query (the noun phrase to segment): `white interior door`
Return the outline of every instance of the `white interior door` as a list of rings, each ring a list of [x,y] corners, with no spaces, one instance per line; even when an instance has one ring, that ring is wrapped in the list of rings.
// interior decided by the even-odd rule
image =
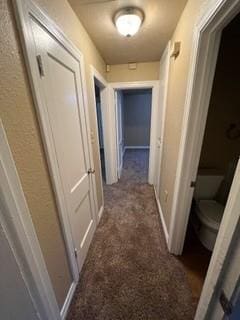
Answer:
[[[154,184],[156,189],[157,195],[159,195],[160,175],[161,167],[161,163],[163,143],[164,128],[166,103],[167,97],[168,78],[170,61],[170,44],[169,42],[161,58],[160,62],[160,66],[159,93],[159,101],[158,116],[159,122],[162,124],[158,127],[157,138],[157,142],[156,140],[157,146],[156,150],[155,172],[156,172]]]
[[[122,169],[123,165],[123,154],[124,148],[123,129],[123,106],[122,93],[119,91],[115,91],[116,114],[117,134],[117,148],[118,174],[118,178],[122,177],[121,176]]]
[[[83,101],[80,68],[79,61],[74,58],[62,45],[36,22],[32,19],[32,28],[39,60],[41,58],[40,64],[38,64],[40,70],[39,74],[42,89],[44,93],[45,99],[44,107],[46,108],[47,119],[50,129],[63,191],[65,204],[72,235],[73,244],[75,249],[78,265],[80,271],[96,226],[94,211],[94,206],[91,182],[89,149],[86,125],[86,118]]]

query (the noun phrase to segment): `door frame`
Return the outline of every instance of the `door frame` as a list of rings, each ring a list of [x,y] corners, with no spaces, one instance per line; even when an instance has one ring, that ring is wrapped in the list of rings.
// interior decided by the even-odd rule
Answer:
[[[166,75],[166,82],[163,95],[164,95],[163,102],[162,106],[161,104],[160,106],[160,98],[159,101],[159,117],[157,118],[161,119],[160,135],[160,139],[159,144],[160,142],[159,159],[159,171],[156,172],[157,177],[159,181],[160,180],[161,174],[161,167],[163,156],[163,148],[164,136],[165,124],[166,114],[167,102],[168,90],[169,78],[171,63],[171,41],[169,41],[161,57],[160,62],[160,71],[158,72],[161,72],[161,60],[164,56],[165,55],[167,60],[166,65],[167,63],[166,70],[167,68]],[[156,191],[156,193],[159,198],[159,190],[160,186],[158,180],[158,183],[155,187]],[[164,229],[166,235],[168,234],[165,222],[162,224],[166,227]],[[157,157],[157,153],[156,151],[156,155],[155,165],[156,167]],[[160,89],[160,79],[159,81],[159,91]],[[159,148],[157,146],[156,150]],[[161,216],[163,217],[162,213]],[[158,141],[158,136],[157,139]]]
[[[109,162],[110,157],[110,153],[108,139],[108,125],[107,127],[108,119],[108,84],[101,74],[91,65],[90,67],[91,71],[91,89],[93,93],[93,99],[95,108],[94,109],[94,116],[96,132],[96,136],[98,145],[98,161],[101,169],[101,161],[99,149],[100,143],[99,135],[98,130],[98,125],[96,108],[95,85],[95,81],[100,89],[101,112],[102,118],[103,135],[104,151],[104,156],[106,175],[106,184],[111,184],[111,176]],[[101,185],[102,199],[103,203],[102,206],[104,206],[103,182],[102,172],[100,169]],[[100,210],[101,215],[104,210]],[[100,216],[98,219],[102,218]]]
[[[57,303],[56,298],[39,243],[24,194],[7,138],[1,119],[0,120],[0,175],[1,179],[0,194],[0,201],[5,210],[0,209],[0,222],[20,270],[24,281],[32,299],[33,304],[40,316],[40,319],[55,319],[57,320],[64,319],[65,311],[63,308],[61,314]]]
[[[114,182],[118,182],[117,165],[117,134],[116,130],[117,130],[116,118],[115,95],[115,91],[118,90],[144,89],[152,89],[151,119],[150,142],[149,167],[148,179],[148,183],[152,185],[154,181],[155,160],[156,148],[157,127],[158,123],[157,119],[158,109],[159,84],[159,81],[138,81],[134,82],[118,82],[109,84],[109,94],[111,117],[115,121],[111,121],[112,135],[110,138],[112,157],[112,179]]]
[[[122,173],[123,165],[123,159],[126,148],[126,146],[124,146],[124,148],[122,151],[122,159],[120,167],[119,164],[119,143],[118,145],[120,133],[119,134],[120,130],[122,135],[122,140],[124,143],[123,130],[123,115],[122,98],[122,92],[121,95],[121,119],[122,121],[120,122],[121,124],[121,128],[119,128],[119,96],[120,92],[119,92],[115,90],[114,95],[115,93],[115,98],[116,116],[116,137],[118,150],[117,151],[117,171],[118,179],[120,179]]]
[[[33,36],[31,31],[30,16],[36,20],[78,61],[81,77],[83,101],[84,106],[89,150],[90,166],[94,168],[93,158],[90,140],[90,130],[88,108],[85,107],[88,105],[85,74],[84,58],[80,50],[76,47],[53,21],[37,6],[30,0],[14,0],[13,2],[19,31],[30,84],[41,132],[51,180],[53,187],[62,228],[70,267],[73,279],[73,281],[71,285],[62,309],[61,314],[63,318],[65,317],[79,279],[79,271],[77,261],[75,256],[73,239],[65,201],[64,194],[61,182],[54,145],[47,113],[44,107],[44,98],[39,83],[39,71],[37,66],[35,48]],[[96,195],[94,189],[95,181],[91,177],[91,183],[93,190],[95,212],[94,217],[97,218]]]
[[[214,76],[221,37],[221,33],[223,29],[240,10],[240,4],[238,0],[220,0],[216,1],[210,1],[205,6],[193,30],[193,43],[188,80],[185,103],[181,136],[176,175],[173,198],[168,247],[170,252],[180,256],[183,249],[189,217],[191,203],[194,189],[191,185],[191,182],[196,180],[197,172],[207,117]]]

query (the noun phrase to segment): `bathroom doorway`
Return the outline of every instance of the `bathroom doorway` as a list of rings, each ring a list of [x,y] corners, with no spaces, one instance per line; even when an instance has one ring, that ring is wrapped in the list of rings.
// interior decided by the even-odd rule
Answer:
[[[198,169],[187,232],[182,256],[179,258],[187,268],[194,296],[198,300],[200,296],[208,267],[214,247],[216,238],[222,219],[239,158],[240,152],[240,135],[239,80],[240,64],[237,63],[240,52],[240,45],[238,40],[240,35],[239,29],[240,13],[223,29],[221,40],[211,95]]]

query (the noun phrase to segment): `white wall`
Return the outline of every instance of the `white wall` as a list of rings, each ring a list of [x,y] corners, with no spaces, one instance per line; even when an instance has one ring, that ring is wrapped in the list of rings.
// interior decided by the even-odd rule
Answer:
[[[151,88],[146,90],[133,90],[123,91],[124,117],[124,140],[125,146],[149,146],[150,142],[150,134],[151,112],[151,101],[152,97]]]

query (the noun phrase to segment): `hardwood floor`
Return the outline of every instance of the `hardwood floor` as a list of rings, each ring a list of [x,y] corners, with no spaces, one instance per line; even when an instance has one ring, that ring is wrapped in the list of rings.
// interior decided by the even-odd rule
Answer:
[[[182,256],[178,258],[183,264],[185,268],[194,299],[199,300],[204,282],[207,271],[211,257],[212,253],[203,246],[197,237],[190,223],[189,224],[187,234]]]

